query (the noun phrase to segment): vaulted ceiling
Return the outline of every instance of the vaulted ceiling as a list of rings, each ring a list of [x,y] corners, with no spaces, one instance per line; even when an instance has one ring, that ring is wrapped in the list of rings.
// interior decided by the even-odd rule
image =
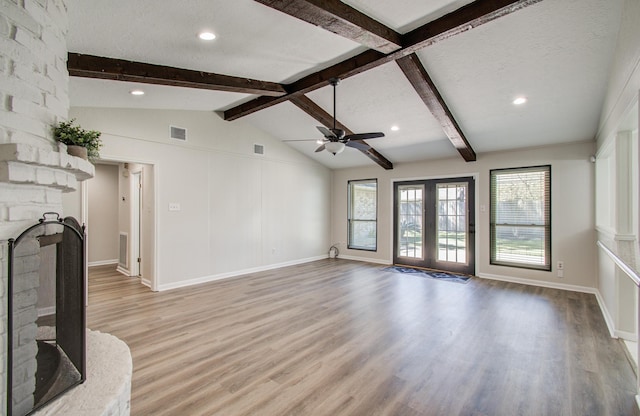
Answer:
[[[622,0],[375,0],[192,0],[183,3],[170,0],[68,0],[70,94],[71,106],[205,110],[232,123],[241,118],[333,169],[376,163],[387,170],[397,163],[457,156],[470,162],[486,152],[593,139],[596,133],[621,16]],[[342,128],[354,133],[382,131],[387,136],[367,141],[370,147],[348,148],[340,155],[313,151],[319,146],[313,141],[288,141],[322,138],[315,125],[330,125],[333,112],[332,89],[328,81],[335,76],[342,80],[337,87],[337,118]],[[216,34],[216,39],[205,43],[196,36],[206,29]],[[521,95],[528,101],[518,107],[511,102]],[[144,89],[145,96],[131,96],[131,89]]]

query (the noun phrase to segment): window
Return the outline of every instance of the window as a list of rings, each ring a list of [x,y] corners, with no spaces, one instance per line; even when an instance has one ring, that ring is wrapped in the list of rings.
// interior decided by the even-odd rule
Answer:
[[[551,166],[541,166],[524,168],[491,170],[490,175],[490,195],[491,211],[490,226],[491,264],[546,270],[551,271],[551,219],[550,210],[551,188],[550,184]]]
[[[377,179],[370,180],[348,181],[348,248],[375,251],[377,248]]]

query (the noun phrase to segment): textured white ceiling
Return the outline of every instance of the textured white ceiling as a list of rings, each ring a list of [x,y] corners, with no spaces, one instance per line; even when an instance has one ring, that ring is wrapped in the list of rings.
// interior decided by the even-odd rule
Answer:
[[[623,0],[543,0],[536,4],[417,52],[476,153],[590,139],[595,136],[615,46]],[[286,83],[367,50],[360,45],[249,0],[192,0],[187,3],[170,0],[67,0],[70,24],[68,46],[70,51]],[[455,150],[397,65],[393,62],[342,81],[338,87],[337,118],[355,132],[383,131],[387,136],[369,142],[393,163],[456,156]],[[71,106],[177,109],[221,111],[254,97],[244,94],[144,85],[144,97],[133,97],[127,93],[139,84],[122,82],[71,78],[70,87]],[[344,2],[398,31],[404,33],[470,2],[445,0],[349,0]],[[283,140],[317,138],[316,121],[288,102],[246,116],[244,120]],[[313,141],[288,144],[333,169],[374,163],[353,148],[337,156],[312,151],[318,146]],[[332,87],[324,87],[307,95],[332,114]],[[195,37],[202,28],[214,31],[219,36],[213,43],[204,43]],[[530,102],[518,108],[510,103],[516,95],[526,95]],[[401,128],[396,133],[389,130],[394,124]]]
[[[396,1],[374,0],[343,0],[343,2],[402,34],[403,34],[472,2],[474,0],[431,0],[427,1],[421,0],[408,0]]]
[[[70,77],[70,99],[73,106],[84,107],[138,108],[149,109],[209,110],[227,107],[253,97],[254,95],[197,89],[156,85],[147,84],[143,85],[132,82],[123,82],[75,77]],[[133,96],[129,92],[136,89],[141,89],[146,93],[142,96]]]
[[[69,0],[67,5],[70,24],[67,40],[70,51],[178,67],[276,82],[287,82],[318,66],[327,66],[366,49],[358,44],[250,0],[190,0],[186,2],[167,0]],[[196,35],[203,30],[212,30],[217,36],[216,41],[207,43],[199,40]]]

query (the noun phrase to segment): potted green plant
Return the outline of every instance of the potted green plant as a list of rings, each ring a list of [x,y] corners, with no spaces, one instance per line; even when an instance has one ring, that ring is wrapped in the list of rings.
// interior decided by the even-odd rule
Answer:
[[[75,119],[70,119],[72,120],[59,122],[56,126],[52,127],[55,140],[67,145],[67,152],[72,155],[93,161],[99,157],[99,151],[102,146],[102,142],[100,138],[101,132],[93,130],[86,130],[77,125],[74,125]]]

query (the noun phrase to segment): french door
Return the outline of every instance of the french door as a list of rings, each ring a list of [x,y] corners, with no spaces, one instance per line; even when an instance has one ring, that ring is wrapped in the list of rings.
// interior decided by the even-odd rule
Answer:
[[[475,228],[474,195],[475,186],[473,177],[441,179],[401,182],[395,182],[394,190],[394,264],[422,267],[472,275],[475,274]]]

